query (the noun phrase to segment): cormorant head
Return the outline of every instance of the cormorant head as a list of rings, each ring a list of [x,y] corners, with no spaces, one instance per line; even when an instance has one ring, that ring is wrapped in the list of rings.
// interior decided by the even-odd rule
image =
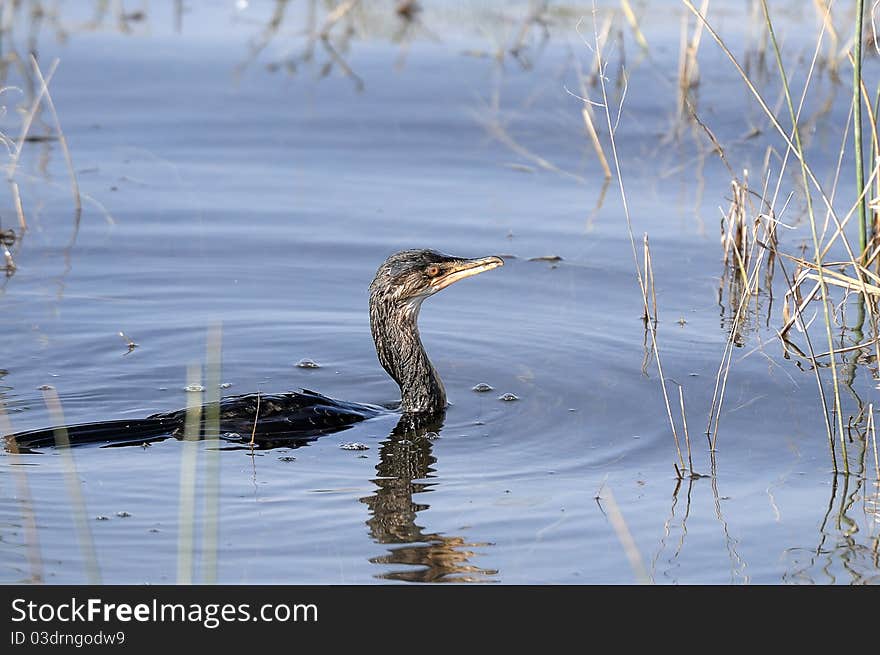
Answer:
[[[372,297],[382,296],[385,301],[395,301],[403,304],[417,307],[424,299],[460,280],[503,265],[503,260],[497,256],[469,259],[456,257],[429,250],[404,250],[391,255],[379,268],[370,287]]]

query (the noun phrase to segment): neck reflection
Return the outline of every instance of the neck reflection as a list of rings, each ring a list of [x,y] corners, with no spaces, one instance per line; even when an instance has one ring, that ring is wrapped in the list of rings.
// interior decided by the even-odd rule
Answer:
[[[429,480],[434,477],[436,458],[433,454],[433,441],[443,424],[443,416],[427,421],[416,421],[405,414],[379,449],[380,460],[376,467],[377,476],[373,481],[376,487],[375,493],[360,500],[368,506],[371,516],[366,523],[371,536],[377,543],[391,545],[384,554],[371,558],[369,562],[393,568],[383,573],[377,574],[377,578],[415,582],[492,582],[499,571],[479,568],[469,562],[476,553],[471,549],[492,545],[488,543],[468,543],[463,536],[452,536],[428,532],[415,522],[418,514],[429,507],[428,503],[414,501],[414,495],[431,492],[438,482]]]

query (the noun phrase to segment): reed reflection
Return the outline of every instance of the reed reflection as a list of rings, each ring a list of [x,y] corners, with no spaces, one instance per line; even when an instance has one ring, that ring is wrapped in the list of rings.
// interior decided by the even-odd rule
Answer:
[[[829,502],[819,529],[819,539],[817,545],[810,547],[792,547],[785,550],[786,569],[781,577],[784,582],[798,584],[880,584],[880,535],[876,534],[877,512],[880,483],[857,474],[849,476],[832,475]]]
[[[371,563],[395,567],[391,570],[377,574],[376,578],[415,582],[492,582],[499,571],[477,567],[469,559],[478,554],[472,549],[488,546],[492,544],[468,542],[464,536],[451,536],[428,531],[416,522],[418,513],[428,509],[429,505],[416,499],[416,494],[425,494],[433,490],[437,483],[431,481],[435,471],[436,458],[433,453],[433,442],[442,426],[442,419],[430,424],[415,426],[405,416],[381,446],[379,452],[380,458],[376,468],[375,493],[360,500],[368,506],[371,515],[367,523],[371,537],[379,544],[390,545],[385,554],[370,558]]]

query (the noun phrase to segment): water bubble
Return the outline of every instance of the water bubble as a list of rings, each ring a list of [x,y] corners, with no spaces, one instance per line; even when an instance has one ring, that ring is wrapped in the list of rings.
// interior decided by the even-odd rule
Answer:
[[[516,401],[520,399],[517,395],[507,392],[509,393],[504,393],[503,395],[499,396],[499,400],[510,402],[508,401]]]
[[[348,450],[361,451],[369,449],[368,445],[358,442],[351,442],[347,443],[340,444],[340,448],[344,450]]]
[[[472,391],[481,393],[484,392],[492,391],[493,387],[486,383],[482,383],[482,382],[472,387]]]
[[[302,359],[295,365],[300,368],[315,369],[320,368],[320,365],[314,361],[310,359]]]

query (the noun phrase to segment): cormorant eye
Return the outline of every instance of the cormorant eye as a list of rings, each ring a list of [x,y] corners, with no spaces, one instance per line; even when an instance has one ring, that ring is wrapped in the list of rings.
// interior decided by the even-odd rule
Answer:
[[[426,275],[430,277],[435,277],[440,274],[440,270],[439,266],[435,265],[429,265],[425,270]]]

